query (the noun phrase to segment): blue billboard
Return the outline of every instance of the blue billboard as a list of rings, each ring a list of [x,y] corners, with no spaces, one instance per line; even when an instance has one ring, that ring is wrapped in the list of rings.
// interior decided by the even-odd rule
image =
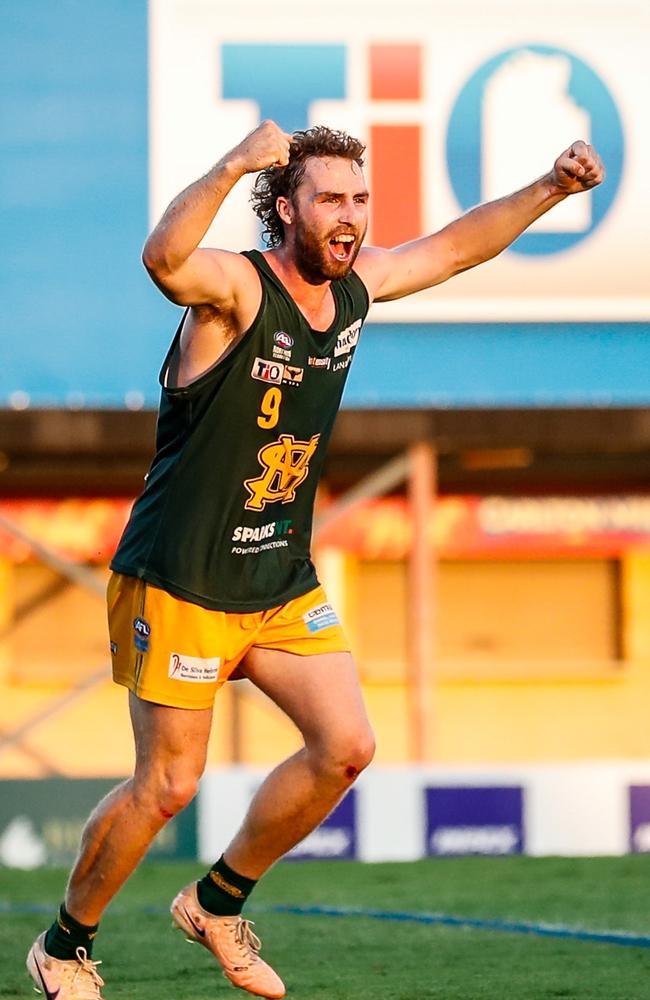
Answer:
[[[349,407],[645,406],[649,402],[650,298],[640,236],[650,226],[650,210],[638,164],[641,151],[631,123],[639,119],[638,101],[650,85],[647,59],[638,57],[642,37],[610,15],[547,26],[542,37],[537,19],[519,14],[514,38],[511,0],[496,0],[480,33],[465,30],[480,7],[477,0],[460,0],[455,17],[440,23],[424,18],[416,0],[405,0],[400,29],[369,0],[358,1],[372,15],[362,27],[332,29],[331,14],[346,9],[342,0],[305,21],[295,0],[272,12],[259,0],[240,10],[205,0],[102,0],[91,5],[66,0],[54,5],[27,0],[0,10],[0,211],[6,251],[0,272],[5,350],[0,375],[0,407],[154,407],[158,400],[157,372],[181,313],[153,287],[139,259],[148,230],[170,199],[267,115],[289,130],[322,121],[367,139],[371,195],[369,239],[388,244],[439,229],[478,201],[492,200],[541,174],[570,140],[583,137],[600,148],[608,168],[608,181],[593,194],[569,200],[542,218],[500,258],[414,297],[373,307],[343,401]],[[244,249],[260,239],[242,182],[227,200],[211,238],[228,249]]]

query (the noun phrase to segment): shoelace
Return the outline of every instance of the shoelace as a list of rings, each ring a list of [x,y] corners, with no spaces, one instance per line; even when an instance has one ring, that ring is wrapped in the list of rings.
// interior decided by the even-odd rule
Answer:
[[[76,951],[76,957],[79,964],[75,970],[72,980],[71,986],[77,985],[78,994],[78,998],[87,998],[87,1000],[98,1000],[100,997],[100,988],[105,985],[103,980],[97,971],[97,966],[101,964],[101,961],[93,962],[87,955],[86,949],[79,947]],[[77,984],[77,978],[84,973],[89,979],[82,984]]]
[[[261,941],[252,930],[252,923],[254,922],[241,918],[235,926],[235,933],[236,939],[242,950],[248,954],[252,953],[251,957],[255,962],[258,958],[258,954],[261,948]]]

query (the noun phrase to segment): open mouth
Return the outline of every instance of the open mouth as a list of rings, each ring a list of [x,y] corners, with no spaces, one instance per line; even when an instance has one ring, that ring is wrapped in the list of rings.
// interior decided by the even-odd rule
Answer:
[[[336,260],[343,262],[347,261],[351,258],[355,243],[355,236],[348,234],[340,234],[329,240],[329,245],[332,253]]]

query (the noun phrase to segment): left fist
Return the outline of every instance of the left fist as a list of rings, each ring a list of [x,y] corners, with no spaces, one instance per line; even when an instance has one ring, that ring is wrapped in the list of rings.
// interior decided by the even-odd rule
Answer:
[[[558,157],[551,173],[551,180],[561,194],[573,194],[592,189],[601,183],[605,176],[605,171],[600,158],[592,146],[579,139]]]

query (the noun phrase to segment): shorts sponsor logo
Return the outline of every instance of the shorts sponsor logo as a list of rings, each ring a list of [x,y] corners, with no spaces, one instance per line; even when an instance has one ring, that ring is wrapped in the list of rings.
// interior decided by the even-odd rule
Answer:
[[[117,642],[111,640],[110,643],[110,651],[112,655],[116,655],[118,652],[118,646]]]
[[[358,343],[362,322],[361,318],[352,323],[349,327],[342,331],[338,336],[334,350],[334,355],[338,356],[349,353]]]
[[[241,525],[235,527],[230,541],[240,543],[231,549],[231,554],[239,555],[256,554],[263,550],[288,546],[287,535],[293,535],[292,520],[286,519],[271,522],[253,527]]]
[[[146,653],[149,649],[149,640],[151,633],[151,628],[148,622],[143,618],[138,616],[133,620],[134,636],[134,643],[136,648],[139,652]]]
[[[255,379],[275,384],[281,384],[284,372],[284,365],[276,361],[271,361],[255,357],[251,371],[251,375]]]
[[[168,676],[175,680],[196,683],[211,683],[217,681],[221,662],[221,657],[203,658],[194,657],[183,654],[171,653],[169,663]]]
[[[324,357],[322,358],[314,356],[308,356],[308,365],[312,367],[329,369],[331,364],[331,357]]]
[[[324,603],[310,610],[302,618],[310,632],[315,633],[332,626],[339,624],[339,620],[331,604],[329,603]]]
[[[303,378],[304,368],[285,365],[284,368],[283,382],[289,384],[298,384],[302,382]]]

